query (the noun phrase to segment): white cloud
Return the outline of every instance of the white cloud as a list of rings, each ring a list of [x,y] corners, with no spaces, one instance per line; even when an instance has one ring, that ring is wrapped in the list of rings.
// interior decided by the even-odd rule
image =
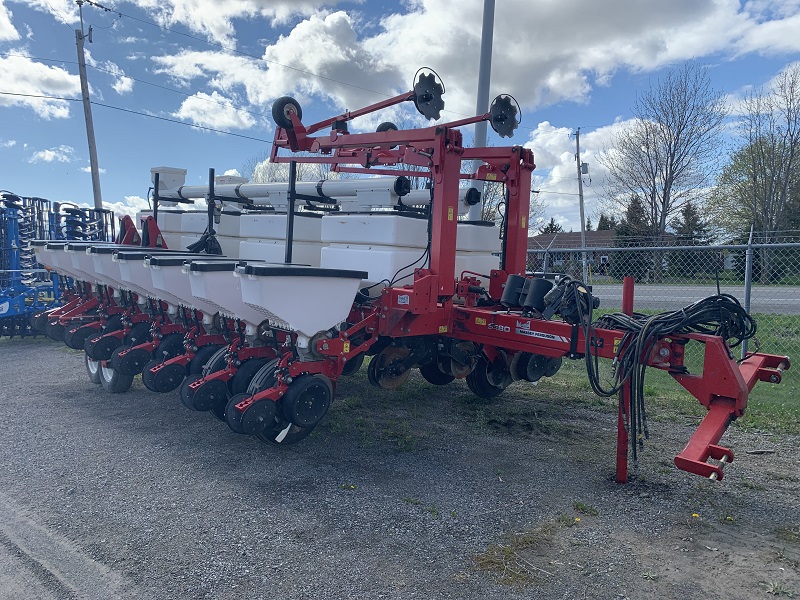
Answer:
[[[0,56],[0,81],[3,81],[3,91],[26,95],[15,96],[9,95],[0,95],[0,106],[23,106],[33,109],[40,118],[48,119],[69,117],[69,101],[34,97],[38,96],[79,97],[80,93],[79,78],[60,67],[46,65],[34,61],[27,57],[13,55],[4,58]]]
[[[91,166],[85,166],[80,168],[80,170],[86,173],[91,173]],[[106,169],[102,168],[98,168],[98,170],[100,174],[104,174],[107,172]]]
[[[0,41],[12,41],[17,40],[21,37],[11,21],[12,13],[8,8],[4,6],[3,0],[0,0]]]
[[[575,159],[576,145],[573,129],[553,127],[549,122],[542,122],[530,135],[530,139],[525,145],[533,150],[536,166],[533,188],[541,190],[538,198],[546,204],[545,222],[552,216],[567,230],[580,231],[580,226],[577,164]],[[609,126],[587,132],[580,132],[581,161],[589,164],[589,174],[583,176],[585,215],[596,223],[603,205],[603,185],[607,172],[597,159],[598,155],[609,147],[618,129],[625,126],[627,122],[619,122]]]
[[[10,148],[16,145],[16,140],[0,140],[0,148]]]
[[[197,93],[183,101],[178,111],[172,115],[178,118],[190,121],[197,125],[219,129],[246,129],[254,125],[255,121],[251,115],[236,108],[232,102],[214,90],[210,95],[202,92]]]
[[[227,169],[223,174],[223,176],[228,176],[241,177],[241,175],[238,169]]]
[[[146,199],[139,196],[125,196],[124,201],[111,202],[105,201],[103,203],[103,207],[107,209],[113,210],[117,217],[128,215],[134,218],[138,211],[150,209],[150,205]],[[136,223],[137,228],[140,226]]]
[[[30,0],[26,3],[32,8],[51,15],[56,21],[65,22],[69,25],[76,25],[80,23],[78,7],[74,1],[70,0]]]
[[[35,152],[28,160],[29,163],[48,162],[71,162],[74,158],[74,148],[68,145],[61,145],[56,147]]]
[[[268,19],[273,26],[289,23],[296,15],[308,16],[325,12],[323,7],[337,4],[337,0],[155,0],[133,0],[141,7],[148,9],[159,24],[169,27],[179,23],[185,25],[193,31],[204,35],[210,40],[220,43],[229,48],[236,46],[234,21],[236,19],[253,19],[257,17]]]

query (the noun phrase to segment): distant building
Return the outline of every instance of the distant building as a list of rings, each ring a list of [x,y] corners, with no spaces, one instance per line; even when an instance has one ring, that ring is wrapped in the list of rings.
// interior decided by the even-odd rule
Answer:
[[[544,271],[545,253],[548,253],[547,270],[565,272],[574,271],[577,265],[578,272],[573,274],[579,274],[581,261],[581,232],[561,232],[553,234],[540,234],[528,238],[528,271]],[[607,248],[616,246],[616,232],[613,230],[585,231],[587,254],[587,261],[596,273],[606,270],[611,258],[607,252],[593,250],[593,248]]]

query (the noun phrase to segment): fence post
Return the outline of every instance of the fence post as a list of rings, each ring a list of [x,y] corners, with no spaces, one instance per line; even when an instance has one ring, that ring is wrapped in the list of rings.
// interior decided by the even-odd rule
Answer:
[[[744,282],[744,309],[749,315],[751,303],[752,273],[753,251],[753,224],[751,228],[746,251],[746,256]],[[742,341],[741,350],[741,359],[746,358],[748,347],[748,340],[746,339]]]

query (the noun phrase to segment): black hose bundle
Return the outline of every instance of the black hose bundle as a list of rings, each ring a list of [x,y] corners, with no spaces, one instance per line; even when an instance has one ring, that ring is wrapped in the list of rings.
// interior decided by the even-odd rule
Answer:
[[[697,333],[721,336],[731,349],[756,335],[756,322],[745,310],[736,298],[728,294],[719,293],[694,303],[680,310],[653,315],[612,313],[602,316],[589,326],[583,325],[586,343],[585,356],[588,377],[594,393],[604,397],[609,397],[619,392],[628,380],[631,385],[630,422],[626,423],[629,433],[636,432],[630,436],[633,460],[637,461],[637,450],[649,436],[644,396],[644,378],[650,352],[658,340],[677,334]],[[598,356],[593,349],[594,328],[616,329],[624,333],[612,363],[613,375],[611,388],[604,388],[600,381]],[[581,323],[591,322],[591,309],[588,315],[582,315]]]

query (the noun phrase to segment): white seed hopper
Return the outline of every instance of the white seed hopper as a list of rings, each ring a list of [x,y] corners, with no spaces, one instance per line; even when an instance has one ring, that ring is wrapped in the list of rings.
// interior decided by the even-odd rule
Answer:
[[[248,263],[241,261],[200,261],[192,261],[187,267],[192,294],[214,306],[221,314],[233,318],[237,318],[246,323],[246,335],[255,335],[257,326],[264,318],[261,312],[243,302],[239,277],[234,277],[234,269],[239,265],[243,266]]]
[[[163,255],[154,255],[145,259],[144,263],[148,266],[151,272],[152,281],[157,291],[170,294],[178,298],[180,306],[200,311],[203,315],[203,323],[207,325],[211,324],[213,316],[219,311],[218,307],[192,294],[191,284],[188,269],[183,267],[191,259],[186,257]],[[210,260],[210,257],[202,257],[202,260]]]
[[[324,269],[304,266],[273,264],[250,264],[236,269],[241,283],[241,291],[243,302],[276,325],[297,332],[309,339],[319,332],[325,331],[346,320],[362,280],[368,276],[367,272],[339,269]]]

